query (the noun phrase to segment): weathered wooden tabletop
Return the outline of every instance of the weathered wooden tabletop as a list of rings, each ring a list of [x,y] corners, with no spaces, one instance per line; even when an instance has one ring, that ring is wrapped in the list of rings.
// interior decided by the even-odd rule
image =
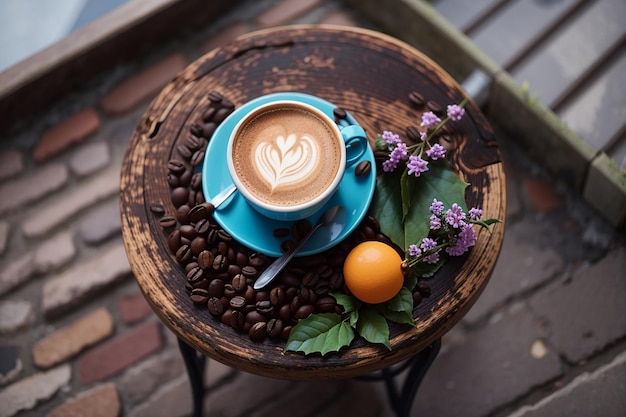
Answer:
[[[300,380],[352,377],[378,370],[404,360],[423,349],[454,326],[476,301],[491,275],[501,247],[504,231],[504,223],[478,232],[477,243],[468,256],[448,261],[431,281],[432,295],[414,309],[417,327],[391,330],[391,349],[358,342],[338,353],[322,357],[283,352],[284,341],[268,338],[259,343],[215,319],[208,311],[193,304],[185,288],[186,273],[168,247],[167,236],[150,206],[160,203],[165,209],[165,215],[174,215],[176,211],[171,199],[168,181],[168,161],[176,156],[177,147],[188,139],[190,126],[203,117],[209,92],[218,91],[237,107],[253,98],[273,92],[296,91],[319,96],[350,112],[368,133],[370,140],[385,129],[403,133],[408,126],[419,126],[422,112],[428,110],[411,104],[409,94],[416,90],[426,99],[443,105],[461,102],[465,95],[459,85],[438,66],[417,50],[391,37],[367,30],[326,26],[291,26],[251,33],[198,59],[168,84],[147,110],[133,134],[121,173],[121,204],[123,237],[131,266],[140,288],[158,316],[176,335],[201,352],[219,361],[244,371],[272,377]],[[459,129],[449,135],[453,145],[449,160],[462,179],[471,184],[466,193],[467,206],[483,207],[484,218],[505,219],[505,178],[496,139],[487,121],[475,104],[470,101]]]

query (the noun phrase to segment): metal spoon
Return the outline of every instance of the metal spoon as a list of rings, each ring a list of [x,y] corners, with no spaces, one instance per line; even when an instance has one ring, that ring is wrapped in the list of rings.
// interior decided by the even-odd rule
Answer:
[[[211,199],[211,203],[216,209],[228,199],[237,189],[235,185],[233,184],[232,184],[226,188],[218,193],[216,196]]]
[[[301,239],[295,247],[278,258],[258,277],[253,286],[255,290],[263,288],[273,281],[287,264],[299,251],[313,234],[319,229],[324,226],[333,225],[336,217],[344,208],[338,205],[330,208],[322,215],[309,233]]]

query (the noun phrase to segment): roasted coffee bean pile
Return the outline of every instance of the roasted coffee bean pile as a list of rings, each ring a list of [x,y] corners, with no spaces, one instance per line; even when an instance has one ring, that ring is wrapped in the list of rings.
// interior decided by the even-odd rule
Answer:
[[[271,287],[256,292],[252,286],[256,278],[274,259],[253,251],[237,242],[215,222],[212,216],[215,208],[205,200],[202,190],[202,175],[195,170],[202,164],[207,143],[218,125],[234,110],[234,105],[217,92],[208,94],[208,109],[203,113],[201,122],[192,124],[189,129],[190,136],[176,147],[175,154],[167,166],[171,200],[177,212],[173,214],[166,213],[163,204],[152,204],[149,209],[160,218],[159,223],[168,236],[168,246],[184,269],[187,279],[185,287],[192,302],[207,309],[217,319],[239,331],[247,333],[252,340],[261,340],[267,337],[286,338],[297,321],[313,313],[332,312],[341,313],[341,308],[329,293],[333,291],[346,291],[342,271],[345,258],[349,251],[359,243],[369,240],[377,240],[394,245],[380,230],[380,226],[374,217],[368,215],[351,235],[338,245],[320,254],[294,258]],[[285,239],[280,250],[287,251],[311,229],[311,224],[304,220],[293,223],[293,227],[274,230],[274,235]],[[415,306],[431,292],[423,282],[416,289],[414,295]],[[357,170],[358,175],[369,175],[370,163],[360,165]],[[345,112],[338,108],[334,113],[336,117],[345,116]]]

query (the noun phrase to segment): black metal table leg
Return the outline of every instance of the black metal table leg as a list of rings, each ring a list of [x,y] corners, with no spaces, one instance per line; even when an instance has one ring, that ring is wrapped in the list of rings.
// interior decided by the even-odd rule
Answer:
[[[203,413],[204,393],[204,374],[206,361],[206,357],[204,355],[200,354],[193,348],[179,338],[178,340],[179,348],[185,364],[187,371],[192,391],[193,399],[193,417],[202,417]]]
[[[414,356],[407,360],[404,364],[384,369],[382,371],[360,377],[357,379],[368,381],[384,381],[390,404],[397,417],[409,417],[411,408],[418,389],[423,379],[439,352],[441,345],[441,340],[439,339]],[[396,383],[395,377],[407,369],[409,369],[408,373],[399,393]]]

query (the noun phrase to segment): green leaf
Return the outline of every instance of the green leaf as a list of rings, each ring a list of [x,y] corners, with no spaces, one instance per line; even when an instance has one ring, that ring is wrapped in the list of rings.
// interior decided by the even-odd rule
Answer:
[[[299,321],[292,329],[284,349],[286,351],[298,351],[306,354],[317,353],[324,355],[329,352],[338,351],[343,347],[349,346],[354,338],[354,332],[351,326],[343,321],[340,315],[332,313],[322,313],[311,315],[305,319]]]
[[[429,170],[418,178],[410,177],[411,198],[410,205],[411,209],[405,218],[404,225],[404,232],[405,240],[400,242],[406,249],[410,245],[418,242],[429,234],[429,228],[430,206],[434,198],[444,203],[444,207],[449,207],[455,202],[466,211],[465,196],[465,189],[468,185],[459,178],[451,169],[446,160],[440,160],[429,163]]]
[[[356,297],[339,292],[331,292],[330,294],[337,302],[337,304],[343,307],[345,313],[349,313],[358,309],[358,308],[361,303]]]
[[[366,308],[361,309],[359,319],[357,323],[357,333],[370,343],[379,343],[384,345],[390,350],[389,337],[389,329],[388,324],[384,316],[379,313],[375,308]]]
[[[501,223],[501,221],[497,219],[488,219],[484,220],[477,220],[472,222],[484,228],[489,229],[489,226],[493,224],[500,223]]]
[[[417,276],[423,278],[428,278],[433,276],[443,265],[446,261],[448,259],[446,255],[442,252],[440,258],[438,262],[434,264],[430,264],[425,262],[420,262],[412,267],[412,272]]]
[[[384,173],[377,178],[376,190],[371,207],[371,213],[379,221],[382,232],[388,236],[392,241],[406,250],[410,244],[416,243],[429,234],[429,228],[430,206],[434,197],[448,207],[457,202],[466,212],[465,195],[465,189],[468,184],[462,181],[452,170],[446,160],[440,160],[429,163],[429,169],[419,177],[407,177],[406,182],[403,187],[402,178],[403,171],[399,169],[390,173]],[[408,207],[407,214],[403,216],[404,207]],[[406,191],[402,190],[406,187]]]
[[[413,305],[413,299],[411,291],[407,288],[403,287],[395,297],[385,303],[385,307],[393,311],[399,312],[406,311],[412,311]]]
[[[356,328],[359,318],[359,311],[358,309],[350,312],[349,317],[349,323],[351,327]]]
[[[414,272],[412,267],[410,274],[406,275],[405,277],[403,287],[404,287],[410,290],[414,288],[417,284],[418,280],[418,275]]]
[[[387,319],[396,323],[403,324],[408,324],[414,326],[415,324],[414,318],[411,311],[403,311],[399,312],[397,311],[393,311],[387,308],[383,305],[378,305],[379,312]]]

